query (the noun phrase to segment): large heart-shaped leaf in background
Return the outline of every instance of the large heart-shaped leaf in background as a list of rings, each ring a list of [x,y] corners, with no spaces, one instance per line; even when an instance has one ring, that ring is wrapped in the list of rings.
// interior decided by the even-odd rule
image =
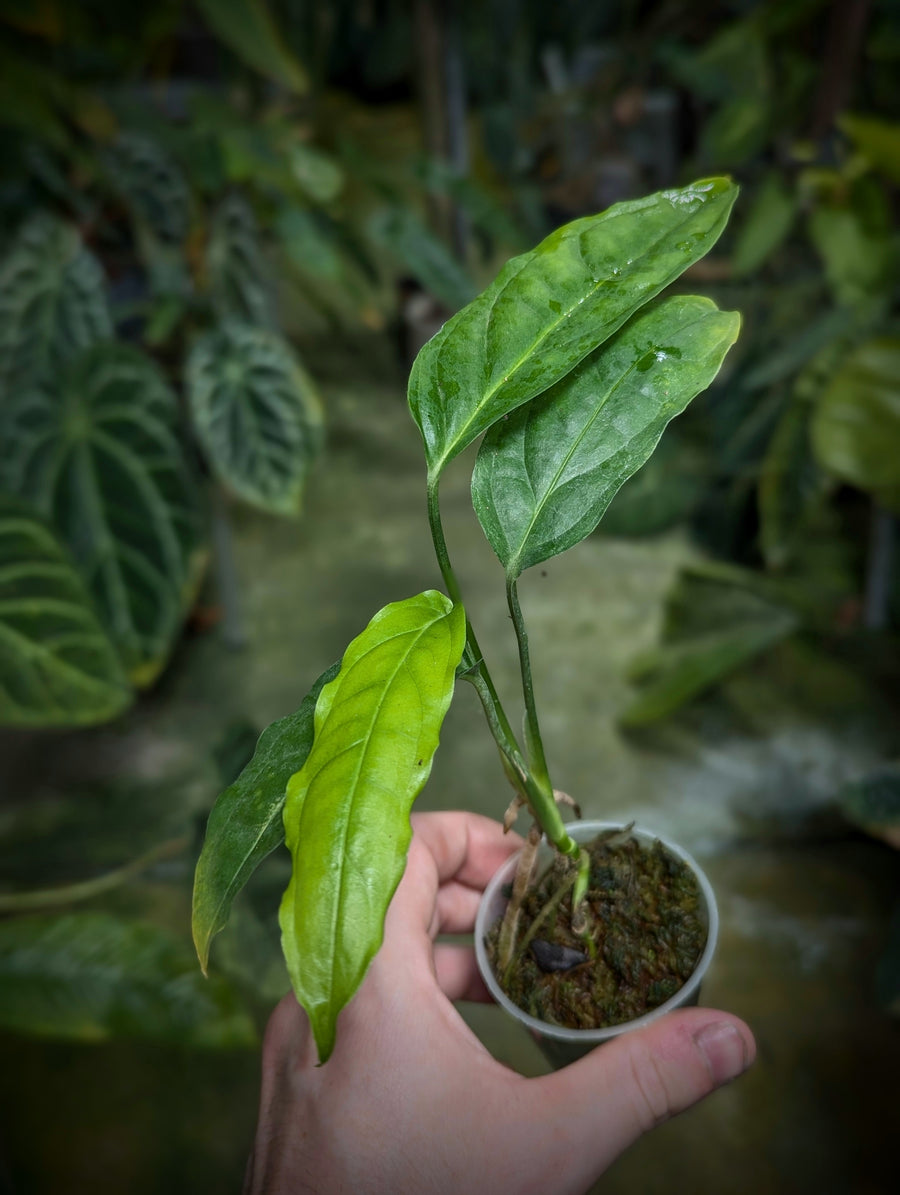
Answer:
[[[192,923],[194,941],[202,968],[206,973],[211,939],[225,926],[235,897],[264,858],[284,840],[283,810],[288,779],[303,766],[312,745],[316,701],[323,686],[337,676],[339,665],[333,665],[320,676],[296,712],[270,725],[261,735],[252,758],[234,782],[220,794],[211,812],[202,851],[198,861],[194,881]]]
[[[196,432],[217,477],[225,486],[250,503],[270,512],[292,516],[299,512],[306,475],[322,441],[322,410],[312,382],[287,344],[274,332],[231,322],[202,337],[193,348],[187,366],[187,389]]]
[[[472,496],[477,515],[508,576],[514,579],[525,569],[562,552],[592,532],[621,485],[645,463],[654,450],[668,422],[711,382],[739,332],[739,315],[718,310],[710,299],[674,296],[639,312],[618,334],[558,384],[490,429],[480,448],[472,478]]]
[[[266,327],[273,325],[271,282],[261,250],[257,223],[252,209],[243,197],[236,193],[227,197],[217,208],[212,219],[207,255],[207,268],[213,305],[221,318],[232,319]]]
[[[286,839],[293,861],[292,877],[279,910],[283,948],[295,994],[309,1015],[322,1063],[333,1049],[337,1016],[356,991],[382,941],[384,916],[403,871],[411,834],[409,809],[428,778],[465,640],[465,611],[438,591],[429,591],[383,608],[348,647],[337,678],[323,688],[316,707],[314,744],[302,769],[289,781],[284,812]]]
[[[105,913],[87,912],[53,916],[24,917],[0,922],[0,1026],[14,1032],[85,1041],[98,1041],[122,1037],[208,1047],[251,1046],[257,1039],[252,1019],[231,987],[220,976],[204,981],[187,945],[155,925],[124,920]]]
[[[201,519],[195,484],[180,437],[176,398],[153,363],[133,347],[108,342],[79,355],[57,389],[18,391],[0,412],[0,433],[18,448],[0,463],[0,484],[35,505],[64,539],[93,595],[104,627],[118,648],[134,684],[149,684],[163,667],[200,578],[205,555],[200,550]]]
[[[22,508],[4,502],[0,504],[0,724],[15,726],[91,725],[114,717],[130,704],[133,695],[118,656],[99,621],[94,604],[69,557],[48,527]]]
[[[112,324],[106,298],[103,272],[98,262],[83,245],[77,229],[49,215],[40,214],[27,221],[16,236],[0,268],[0,394],[10,393],[54,376],[64,364],[82,349],[112,336]]]
[[[713,246],[724,228],[738,189],[727,178],[716,178],[615,205],[602,214],[577,220],[557,230],[533,250],[510,260],[486,291],[445,324],[418,354],[409,381],[409,406],[423,436],[430,477],[437,478],[445,465],[498,419],[557,382],[625,323],[627,319]]]

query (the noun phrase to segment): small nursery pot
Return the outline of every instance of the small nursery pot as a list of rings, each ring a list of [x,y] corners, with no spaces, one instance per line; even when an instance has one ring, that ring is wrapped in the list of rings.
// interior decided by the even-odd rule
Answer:
[[[671,997],[656,1008],[638,1018],[605,1028],[595,1029],[570,1029],[540,1020],[520,1009],[500,987],[488,957],[485,940],[489,930],[503,915],[507,901],[502,889],[512,881],[519,854],[512,856],[496,873],[485,889],[475,922],[475,949],[480,972],[494,1000],[508,1013],[532,1032],[545,1055],[554,1067],[560,1067],[578,1059],[599,1044],[651,1022],[675,1009],[698,1004],[701,982],[709,966],[715,950],[718,933],[718,912],[714,892],[707,877],[692,857],[679,846],[641,827],[632,827],[632,835],[647,846],[659,841],[670,853],[684,862],[696,876],[705,907],[707,938],[705,946],[695,969],[685,984]],[[578,843],[587,843],[602,831],[624,828],[616,823],[593,821],[578,821],[567,824],[567,831]],[[543,842],[540,849],[549,853],[550,848]]]

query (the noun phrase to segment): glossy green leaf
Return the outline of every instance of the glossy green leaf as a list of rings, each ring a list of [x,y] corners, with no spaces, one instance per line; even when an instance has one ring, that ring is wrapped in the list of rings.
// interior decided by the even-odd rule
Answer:
[[[0,1026],[11,1032],[94,1042],[118,1038],[130,1038],[204,1047],[229,1047],[255,1044],[256,1036],[252,1020],[231,988],[219,976],[207,981],[201,976],[188,946],[155,925],[126,921],[106,914],[85,912],[56,917],[44,916],[26,917],[0,922]]]
[[[221,319],[230,319],[269,328],[274,324],[272,291],[268,268],[262,254],[258,227],[253,211],[242,196],[233,193],[220,204],[213,217],[207,253],[207,267],[213,305]]]
[[[422,433],[430,475],[437,478],[445,465],[498,419],[560,380],[642,306],[709,250],[722,232],[738,190],[727,178],[717,178],[615,205],[600,215],[577,220],[551,234],[536,249],[510,260],[487,290],[449,321],[418,355],[409,380],[410,409]]]
[[[28,387],[56,374],[77,352],[112,335],[112,325],[106,298],[102,270],[96,259],[85,249],[75,228],[43,213],[29,220],[20,230],[0,268],[0,394]]]
[[[213,33],[231,49],[240,59],[265,76],[302,95],[309,90],[308,74],[285,42],[264,0],[198,0],[198,4]]]
[[[0,460],[0,485],[34,505],[49,520],[66,543],[95,600],[104,628],[117,646],[134,684],[149,684],[163,667],[199,580],[203,559],[200,550],[201,519],[195,484],[181,439],[176,398],[153,363],[130,346],[109,343],[97,346],[78,357],[55,390],[17,391],[0,411],[0,438],[15,448]]]
[[[316,708],[314,745],[304,766],[289,782],[284,813],[287,843],[293,858],[293,874],[280,908],[283,947],[296,996],[309,1015],[321,1061],[325,1062],[333,1048],[337,1015],[354,994],[381,943],[385,913],[403,871],[411,833],[408,812],[428,777],[465,639],[464,609],[434,590],[383,608],[347,649],[337,678],[323,689]]]
[[[821,466],[839,478],[871,494],[885,507],[900,513],[900,337],[882,337],[868,341],[857,349],[833,378],[813,413],[811,435],[814,453]]]
[[[632,539],[658,535],[688,521],[702,499],[710,482],[710,463],[698,446],[687,437],[678,435],[670,427],[647,463],[622,486],[600,523],[599,531],[601,535]]]
[[[122,196],[135,217],[146,225],[153,235],[165,244],[181,244],[187,235],[191,213],[190,193],[184,175],[176,162],[156,140],[143,134],[128,132],[120,135],[106,153],[105,164],[112,185]]]
[[[116,652],[98,618],[93,602],[67,554],[44,524],[20,508],[0,502],[0,724],[14,726],[67,726],[88,725],[108,720],[124,710],[133,698]]]
[[[283,810],[288,779],[303,766],[312,745],[315,707],[321,688],[338,674],[339,665],[334,665],[321,675],[296,712],[270,725],[260,737],[252,758],[234,782],[220,794],[210,815],[203,847],[196,869],[193,893],[192,931],[201,967],[206,973],[211,940],[227,923],[233,901],[258,866],[284,839]]]
[[[293,515],[299,513],[306,475],[322,443],[322,412],[312,381],[284,340],[272,331],[231,322],[197,340],[187,364],[187,391],[196,432],[215,472],[224,485],[249,503],[276,514]]]
[[[666,426],[714,377],[740,329],[738,314],[720,312],[710,300],[697,297],[674,297],[646,308],[561,382],[489,429],[479,451],[472,478],[472,501],[486,535],[510,578],[574,545],[593,531],[621,485],[649,459]]]

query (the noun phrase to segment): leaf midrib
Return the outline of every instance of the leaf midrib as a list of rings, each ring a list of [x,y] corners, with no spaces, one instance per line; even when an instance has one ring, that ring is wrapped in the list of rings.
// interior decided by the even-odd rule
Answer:
[[[596,407],[590,417],[584,424],[577,438],[564,458],[536,506],[528,526],[520,539],[517,549],[508,566],[507,575],[512,579],[520,574],[515,569],[524,552],[525,545],[539,517],[556,488],[560,477],[585,438],[589,429],[593,426],[602,411],[616,392],[635,371],[640,360],[640,355],[615,382],[606,393],[602,401]],[[674,334],[680,336],[687,330],[704,321],[710,313],[706,314],[698,319],[692,320],[678,328]],[[529,474],[527,462],[524,456],[524,436],[522,462],[525,475]],[[617,452],[627,447],[629,440]]]
[[[381,696],[374,708],[365,737],[365,745],[360,753],[354,773],[349,799],[343,819],[337,888],[337,898],[333,903],[330,940],[334,942],[341,911],[346,900],[345,888],[347,843],[353,810],[359,790],[359,779],[372,742],[373,733],[389,693],[401,669],[407,665],[408,659],[424,635],[448,615],[444,612],[413,633],[415,637],[394,668]],[[328,1003],[332,1002],[336,986],[336,952],[330,952],[329,969]],[[385,643],[412,633],[404,630],[386,640],[380,641],[354,662],[354,668]],[[305,797],[301,813],[301,822],[307,803]]]

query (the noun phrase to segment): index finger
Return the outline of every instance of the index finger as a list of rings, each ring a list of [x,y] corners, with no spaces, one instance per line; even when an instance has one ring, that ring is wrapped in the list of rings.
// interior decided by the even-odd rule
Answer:
[[[513,832],[505,833],[501,824],[481,815],[460,811],[415,813],[411,818],[414,834],[428,849],[435,861],[440,885],[452,881],[481,891],[502,863],[522,846],[522,839]]]

